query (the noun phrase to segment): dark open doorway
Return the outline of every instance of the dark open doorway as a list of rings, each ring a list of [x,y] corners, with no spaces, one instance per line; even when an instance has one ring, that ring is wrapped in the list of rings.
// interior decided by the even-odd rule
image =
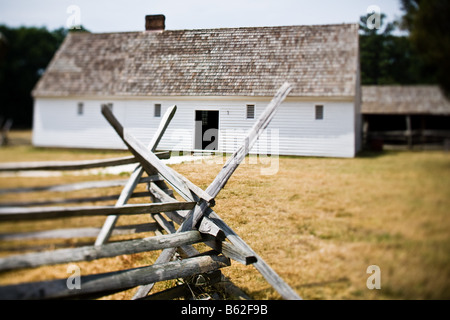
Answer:
[[[194,148],[197,150],[218,150],[219,126],[219,111],[199,110],[195,110],[195,143]]]

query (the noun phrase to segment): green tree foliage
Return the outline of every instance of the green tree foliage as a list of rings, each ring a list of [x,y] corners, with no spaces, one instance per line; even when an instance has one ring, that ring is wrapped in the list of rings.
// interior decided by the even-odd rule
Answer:
[[[11,28],[0,24],[0,116],[13,119],[14,123],[14,127],[31,127],[32,121],[33,101],[31,92],[40,77],[44,72],[53,56],[61,44],[67,34],[68,30],[63,28],[50,31],[45,28],[27,27]],[[69,32],[86,32],[85,28],[69,30]]]
[[[0,61],[0,115],[6,118],[12,118],[14,122],[14,127],[30,127],[32,120],[32,111],[33,101],[31,95],[31,91],[49,63],[55,52],[68,32],[62,28],[50,32],[45,28],[24,27],[16,28],[11,28],[1,25],[0,31],[5,39],[6,44],[3,48],[3,57]]]
[[[450,21],[449,17],[450,11],[450,1],[446,0],[401,0],[402,9],[405,13],[401,23],[402,28],[409,31],[412,45],[417,50],[424,61],[435,68],[437,80],[444,91],[450,97],[450,62],[448,56],[450,53]]]
[[[408,36],[397,36],[393,35],[394,31],[398,28],[398,23],[385,23],[386,15],[380,14],[381,26],[379,29],[374,28],[372,29],[368,28],[367,21],[372,14],[360,17],[360,46],[361,68],[361,82],[365,85],[377,84],[381,85],[386,84],[413,84],[436,83],[435,68],[425,62],[412,45]]]

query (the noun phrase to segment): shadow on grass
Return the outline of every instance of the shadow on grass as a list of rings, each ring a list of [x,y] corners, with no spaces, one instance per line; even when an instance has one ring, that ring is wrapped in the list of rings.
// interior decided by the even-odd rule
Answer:
[[[403,152],[405,151],[395,150],[390,150],[376,151],[368,150],[364,150],[359,152],[358,152],[355,158],[366,159],[374,159],[383,157],[388,156],[393,156]]]
[[[315,287],[325,286],[335,284],[347,282],[349,282],[349,279],[345,277],[337,279],[319,282],[316,282],[308,283],[300,285],[295,286],[296,289],[308,288]]]
[[[328,286],[339,284],[349,283],[350,281],[348,278],[344,277],[340,278],[326,281],[317,282],[314,282],[291,286],[294,290],[298,292],[298,290],[303,289]],[[251,297],[269,296],[273,289],[274,290],[271,286],[267,286],[266,288],[259,290],[248,292],[246,293]],[[302,295],[300,295],[303,299]]]

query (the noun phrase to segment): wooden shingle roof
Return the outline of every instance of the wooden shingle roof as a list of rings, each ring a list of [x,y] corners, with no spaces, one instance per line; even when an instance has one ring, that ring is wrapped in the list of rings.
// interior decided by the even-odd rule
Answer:
[[[81,96],[85,95],[104,96],[271,96],[286,80],[295,86],[290,96],[354,97],[355,92],[358,63],[358,24],[343,24],[337,25],[237,28],[192,30],[167,30],[160,32],[132,32],[99,34],[70,32],[33,91],[34,96]]]
[[[372,86],[362,86],[362,113],[366,114],[445,114],[450,115],[450,103],[442,92],[438,86],[426,85],[412,85],[408,86],[402,85],[376,85]]]

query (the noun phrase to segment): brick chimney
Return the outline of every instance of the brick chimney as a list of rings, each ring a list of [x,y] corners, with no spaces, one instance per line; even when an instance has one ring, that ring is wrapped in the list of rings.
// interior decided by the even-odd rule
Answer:
[[[165,16],[161,14],[157,15],[146,15],[145,18],[145,30],[148,31],[163,31],[165,28]]]

